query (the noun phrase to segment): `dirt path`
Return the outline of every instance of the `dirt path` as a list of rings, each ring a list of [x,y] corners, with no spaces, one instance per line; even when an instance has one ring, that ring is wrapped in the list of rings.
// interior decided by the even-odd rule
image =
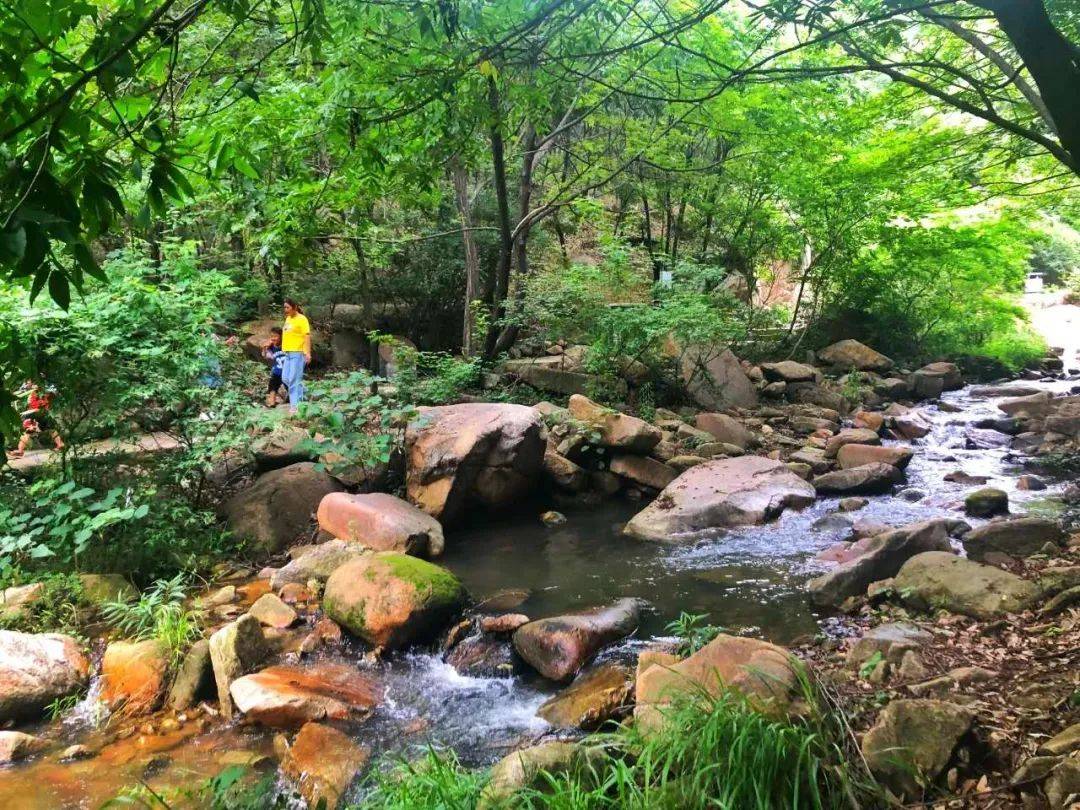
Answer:
[[[108,439],[88,444],[82,448],[82,455],[120,454],[125,455],[132,455],[163,452],[177,448],[179,444],[175,438],[166,433],[160,432],[140,435],[129,440]],[[60,456],[50,449],[29,450],[22,458],[7,458],[7,465],[16,471],[25,472],[58,460]]]

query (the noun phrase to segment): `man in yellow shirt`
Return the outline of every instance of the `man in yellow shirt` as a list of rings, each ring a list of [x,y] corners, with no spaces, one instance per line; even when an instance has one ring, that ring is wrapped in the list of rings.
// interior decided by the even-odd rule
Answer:
[[[302,380],[305,366],[311,362],[311,348],[310,325],[300,306],[294,299],[286,298],[284,302],[285,322],[282,331],[282,349],[285,353],[285,359],[282,371],[282,380],[288,388],[289,395],[290,413],[296,413],[298,404],[303,399],[304,389]]]

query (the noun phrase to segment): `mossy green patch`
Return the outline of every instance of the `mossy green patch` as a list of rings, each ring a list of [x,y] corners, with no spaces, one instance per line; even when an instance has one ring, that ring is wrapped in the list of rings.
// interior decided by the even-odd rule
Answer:
[[[450,605],[464,601],[465,591],[459,580],[451,573],[443,568],[418,558],[403,554],[388,552],[378,556],[393,577],[410,583],[427,604],[434,604]]]

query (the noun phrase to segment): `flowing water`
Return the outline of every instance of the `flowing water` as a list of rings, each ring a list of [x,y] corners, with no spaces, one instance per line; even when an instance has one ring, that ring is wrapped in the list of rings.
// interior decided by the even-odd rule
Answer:
[[[449,534],[442,563],[455,572],[478,600],[512,589],[521,592],[516,610],[536,618],[629,596],[644,598],[650,606],[636,637],[604,655],[624,655],[647,639],[664,635],[666,624],[683,612],[708,614],[710,623],[784,643],[820,631],[828,618],[810,608],[802,585],[821,568],[814,555],[851,531],[844,521],[825,517],[836,512],[838,498],[823,498],[802,512],[788,512],[772,524],[715,534],[689,546],[670,546],[625,538],[619,528],[642,504],[618,499],[590,508],[566,509],[567,523],[549,529],[538,518],[550,504],[525,504],[513,515],[486,515]],[[518,743],[543,735],[548,727],[534,712],[555,689],[538,677],[477,678],[460,675],[432,651],[405,653],[373,667],[387,694],[373,716],[351,732],[376,755],[408,755],[428,745],[450,746],[470,765],[492,762]],[[33,763],[0,771],[0,807],[15,808],[95,807],[141,778],[158,790],[191,785],[230,764],[270,753],[273,733],[236,722],[192,734],[191,725],[172,735],[137,735],[107,744],[96,758],[62,765],[51,754]],[[973,398],[967,389],[943,396],[944,407],[924,407],[934,424],[931,434],[915,443],[916,454],[908,470],[907,493],[875,497],[851,518],[895,526],[936,516],[957,515],[965,493],[977,487],[945,482],[942,476],[955,470],[990,477],[989,484],[1009,491],[1015,512],[1044,510],[1056,487],[1043,492],[1017,491],[1014,479],[1024,468],[1006,449],[966,450],[965,430],[979,418],[1001,416],[993,400]],[[38,730],[67,744],[102,740],[101,713],[93,691],[64,721]],[[347,647],[323,657],[361,666],[362,649]],[[1068,390],[1072,382],[1039,383],[1054,391]]]

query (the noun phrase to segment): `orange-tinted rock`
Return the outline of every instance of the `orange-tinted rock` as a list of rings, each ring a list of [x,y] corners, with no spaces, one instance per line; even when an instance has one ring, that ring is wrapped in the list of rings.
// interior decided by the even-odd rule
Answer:
[[[295,783],[310,808],[322,807],[326,810],[334,810],[357,773],[369,757],[369,751],[355,744],[348,736],[333,728],[316,723],[307,723],[301,729],[293,743],[287,749],[282,759],[281,768],[285,775]]]
[[[740,422],[727,414],[703,412],[697,415],[695,422],[697,427],[710,433],[717,441],[734,445],[744,450],[754,443],[754,434]]]
[[[136,642],[114,641],[106,648],[102,662],[102,700],[115,711],[121,709],[126,713],[140,713],[152,711],[158,706],[165,692],[169,665],[169,651],[165,643],[155,640],[145,640]]]
[[[488,403],[465,403],[456,405],[419,408],[417,419],[410,423],[406,432],[407,464],[406,490],[410,501],[445,524],[458,519],[470,501],[494,508],[512,504],[532,489],[540,475],[545,447],[541,417],[534,408],[512,404]]]
[[[662,489],[672,482],[677,476],[675,470],[662,462],[648,457],[635,455],[621,454],[613,458],[610,465],[610,471],[635,483],[658,490]]]
[[[425,512],[405,501],[385,493],[372,493],[356,495],[344,493],[332,493],[321,500],[317,515],[320,528],[338,539],[357,543],[377,551],[394,551],[425,557],[437,556],[442,553],[444,546],[443,530],[439,522]]]
[[[300,648],[302,652],[309,653],[323,646],[338,644],[342,641],[343,635],[341,628],[337,623],[327,617],[323,617],[317,621],[315,625],[302,642]]]
[[[891,359],[864,344],[852,339],[845,339],[837,342],[818,351],[817,356],[821,362],[846,370],[855,369],[863,371],[870,371],[881,372],[889,370],[894,365]]]
[[[486,633],[507,633],[512,632],[529,622],[529,617],[523,614],[505,614],[497,616],[484,616],[480,618],[480,629]]]
[[[266,726],[282,728],[298,726],[308,721],[327,719],[342,720],[366,716],[382,697],[382,690],[369,675],[353,667],[335,664],[324,663],[303,667],[286,665],[272,666],[258,672],[239,678],[232,683],[230,690],[235,705],[245,716]]]
[[[640,619],[641,602],[634,599],[621,599],[610,605],[566,614],[530,622],[516,630],[513,637],[514,647],[522,658],[541,674],[552,680],[567,680],[573,676],[603,647],[635,632]]]
[[[655,665],[646,667],[638,676],[635,690],[636,704],[634,716],[640,727],[655,728],[662,722],[663,711],[673,700],[683,697],[719,695],[726,688],[746,695],[759,709],[773,713],[783,713],[789,705],[798,683],[796,663],[790,653],[781,647],[757,639],[720,635],[700,650],[682,661],[667,666]]]
[[[852,418],[856,427],[871,430],[878,434],[884,424],[884,415],[880,412],[859,410],[855,413]]]
[[[837,459],[842,469],[848,469],[872,463],[885,463],[902,470],[906,469],[915,452],[908,446],[881,446],[866,444],[849,443],[840,447],[837,453]]]
[[[589,729],[617,716],[628,706],[632,684],[629,668],[619,664],[607,664],[582,675],[564,690],[544,703],[537,711],[538,715],[556,727]]]
[[[272,593],[266,593],[258,598],[249,610],[249,614],[253,616],[264,626],[281,629],[289,627],[296,622],[298,617],[296,611],[288,605],[279,597]]]
[[[311,593],[305,585],[297,582],[289,582],[282,586],[279,595],[282,601],[289,605],[298,603],[311,601],[313,597]]]
[[[825,446],[825,456],[831,458],[836,457],[839,451],[845,446],[851,444],[876,445],[881,443],[876,431],[866,428],[852,428],[843,430],[828,439]]]

